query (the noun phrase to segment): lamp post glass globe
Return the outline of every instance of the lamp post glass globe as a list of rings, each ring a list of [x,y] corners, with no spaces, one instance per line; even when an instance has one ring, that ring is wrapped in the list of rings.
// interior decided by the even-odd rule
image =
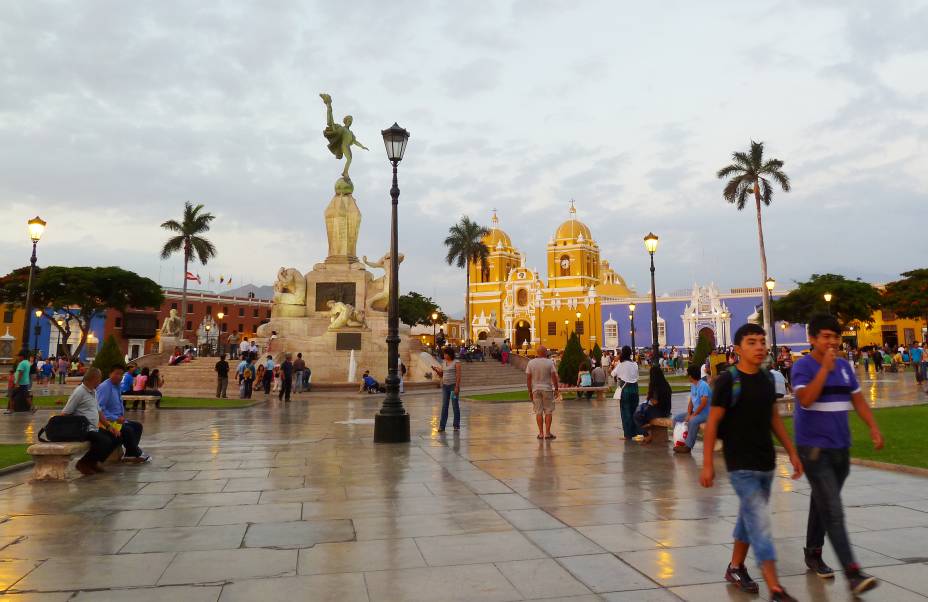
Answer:
[[[631,303],[628,307],[629,307],[629,311],[633,313],[634,312],[636,308],[636,304],[635,303]]]
[[[36,318],[40,318],[43,314],[43,312],[41,309],[36,309],[34,312],[34,316],[35,314]]]
[[[833,297],[833,296],[830,292],[826,292],[823,296],[826,303],[830,303]]]
[[[395,123],[390,128],[382,130],[382,134],[388,158],[391,162],[397,162],[401,161],[404,155],[406,146],[409,136],[409,132]]]
[[[40,240],[45,230],[47,223],[38,216],[37,216],[27,221],[27,227],[30,239],[35,243]]]
[[[644,237],[645,246],[648,252],[653,255],[656,251],[658,246],[659,237],[653,233],[649,232],[649,234]]]
[[[766,287],[768,291],[772,292],[774,289],[776,285],[776,281],[773,277],[769,277],[765,282]]]

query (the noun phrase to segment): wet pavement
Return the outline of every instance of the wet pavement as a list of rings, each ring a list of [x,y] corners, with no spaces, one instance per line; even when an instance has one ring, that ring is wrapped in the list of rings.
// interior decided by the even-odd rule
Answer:
[[[284,406],[275,402],[242,410],[175,410],[139,412],[146,427],[142,446],[155,457],[149,466],[112,466],[106,473],[62,483],[29,483],[27,471],[0,476],[0,594],[11,600],[238,600],[302,598],[316,600],[391,602],[403,600],[562,600],[585,601],[747,600],[722,581],[738,504],[719,460],[717,486],[709,491],[698,486],[698,456],[674,456],[667,445],[640,446],[620,440],[616,402],[566,401],[555,412],[556,441],[537,441],[529,403],[464,403],[463,430],[437,434],[438,394],[408,395],[413,444],[374,446],[372,419],[380,400],[316,396]],[[861,564],[884,581],[865,600],[928,600],[928,478],[854,466],[844,494],[851,538]],[[829,583],[805,574],[801,556],[809,494],[805,480],[791,481],[781,457],[771,505],[784,585],[801,600],[851,600],[842,576]],[[911,373],[863,383],[881,406],[920,401]],[[35,416],[0,417],[0,441],[30,441],[48,411]]]

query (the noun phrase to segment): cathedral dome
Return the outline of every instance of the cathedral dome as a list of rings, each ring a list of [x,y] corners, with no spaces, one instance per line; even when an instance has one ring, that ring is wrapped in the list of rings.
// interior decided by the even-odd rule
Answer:
[[[570,209],[570,215],[569,219],[561,224],[557,229],[554,237],[556,241],[568,240],[572,242],[593,242],[591,232],[588,226],[576,218],[576,211],[572,201]]]
[[[482,241],[488,248],[492,252],[496,250],[500,246],[504,249],[508,250],[512,248],[511,240],[508,234],[499,228],[499,220],[494,210],[491,222],[492,222],[489,233],[485,235]]]

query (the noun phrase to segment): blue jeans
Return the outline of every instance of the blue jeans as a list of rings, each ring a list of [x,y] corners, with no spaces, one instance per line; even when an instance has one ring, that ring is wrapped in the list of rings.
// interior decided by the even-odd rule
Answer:
[[[699,430],[699,426],[707,421],[708,415],[695,415],[690,420],[687,429],[687,437],[685,443],[688,448],[692,449],[694,446],[698,436]],[[674,424],[681,422],[684,422],[687,416],[687,412],[681,412],[673,417]]]
[[[460,410],[458,398],[453,394],[456,385],[446,385],[442,384],[442,406],[440,420],[440,428],[444,429],[446,425],[448,417],[449,401],[451,402],[453,413],[453,428],[460,428]]]
[[[807,526],[806,548],[823,548],[826,532],[843,568],[846,568],[855,563],[854,553],[850,544],[844,518],[841,490],[850,470],[848,449],[827,449],[798,446],[798,452],[811,489],[809,516]]]
[[[622,387],[620,399],[620,414],[623,431],[626,438],[630,438],[642,434],[634,420],[634,414],[639,404],[639,391],[637,383],[627,383]]]
[[[773,542],[768,504],[772,485],[773,471],[736,470],[729,473],[729,479],[739,499],[739,510],[736,525],[733,534],[734,540],[746,542],[753,548],[755,558],[759,565],[766,561],[776,561],[776,554]]]

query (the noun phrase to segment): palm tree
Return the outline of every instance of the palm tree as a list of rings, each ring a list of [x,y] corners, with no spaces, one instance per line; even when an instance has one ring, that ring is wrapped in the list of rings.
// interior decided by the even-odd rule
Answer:
[[[203,265],[207,264],[208,260],[216,256],[217,251],[212,242],[200,235],[210,230],[210,223],[215,217],[212,213],[201,212],[205,206],[201,204],[194,206],[188,200],[185,204],[182,221],[168,220],[162,223],[161,227],[176,234],[165,242],[161,251],[161,259],[167,259],[175,253],[182,250],[184,257],[183,286],[181,314],[183,328],[186,329],[186,315],[187,277],[189,262],[195,258]]]
[[[749,193],[754,195],[756,210],[762,277],[761,285],[763,304],[763,316],[766,331],[771,334],[770,311],[770,295],[766,285],[768,274],[761,213],[761,203],[769,207],[773,194],[772,180],[785,192],[789,192],[791,187],[789,178],[782,170],[784,162],[778,159],[764,159],[764,143],[752,141],[749,153],[734,152],[732,158],[734,162],[718,171],[717,177],[721,179],[730,178],[723,189],[723,196],[727,201],[736,205],[738,210],[744,210]]]
[[[489,229],[470,220],[468,216],[462,216],[458,223],[449,228],[449,236],[445,239],[444,244],[447,248],[446,262],[450,265],[455,264],[460,268],[465,268],[467,285],[465,300],[465,340],[470,337],[471,330],[469,297],[470,277],[470,264],[480,263],[481,269],[486,269],[487,261],[490,251],[482,239],[489,233]]]

